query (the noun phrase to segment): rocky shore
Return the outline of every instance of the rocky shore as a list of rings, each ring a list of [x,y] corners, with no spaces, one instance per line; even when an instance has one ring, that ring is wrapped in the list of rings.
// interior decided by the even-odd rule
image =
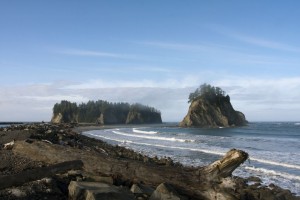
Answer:
[[[169,158],[151,158],[122,147],[110,145],[102,141],[80,135],[81,131],[92,129],[103,128],[98,126],[82,127],[69,124],[60,124],[54,125],[46,123],[39,124],[15,125],[8,127],[0,128],[0,199],[132,199],[224,199],[262,199],[295,200],[300,199],[289,191],[272,184],[265,186],[261,184],[261,180],[257,177],[250,177],[246,179],[230,176],[232,171],[238,166],[233,162],[225,162],[225,157],[209,166],[196,168],[183,166],[179,163],[175,163]],[[247,158],[248,154],[235,150],[228,152],[227,157],[239,155],[245,156],[242,161]],[[235,167],[228,168],[230,164]],[[213,171],[218,168],[221,171]],[[209,177],[203,175],[207,173]]]

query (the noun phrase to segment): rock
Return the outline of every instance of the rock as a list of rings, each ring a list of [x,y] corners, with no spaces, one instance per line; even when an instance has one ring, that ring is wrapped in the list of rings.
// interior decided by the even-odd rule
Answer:
[[[82,107],[68,101],[63,101],[54,105],[53,111],[53,116],[51,122],[56,124],[59,123],[93,123],[101,125],[112,124],[130,124],[153,123],[162,123],[161,115],[160,111],[159,111],[154,108],[138,104],[129,105],[128,103],[114,104],[100,100],[95,102],[91,101],[87,104],[84,103]],[[91,118],[86,116],[94,116]],[[84,109],[85,110],[81,110],[83,106]]]
[[[44,133],[48,134],[52,133],[52,130],[50,129],[48,130]]]
[[[136,184],[133,184],[130,190],[132,193],[137,194],[142,194],[143,192],[141,188]]]
[[[15,141],[14,139],[13,141],[12,141],[8,143],[4,144],[3,149],[10,150],[13,148]]]
[[[53,115],[52,120],[51,118],[51,122],[55,124],[62,123],[62,119],[63,117],[61,113],[56,114],[58,115]]]
[[[23,191],[19,189],[15,188],[11,189],[9,189],[9,191],[11,194],[12,195],[15,197],[21,198],[22,197],[26,196],[26,193]]]
[[[144,197],[148,197],[151,196],[154,191],[154,189],[152,187],[141,184],[133,184],[131,187],[130,191],[135,194],[143,194]]]
[[[181,200],[180,195],[176,192],[172,186],[166,183],[163,183],[159,185],[150,197],[150,200]]]
[[[135,199],[134,195],[122,188],[115,186],[103,183],[93,182],[79,182],[71,181],[68,188],[69,190],[69,200],[76,200],[80,199],[89,200],[104,200],[102,199],[117,200],[121,199],[124,200],[131,200]]]
[[[205,98],[199,98],[193,101],[190,106],[187,114],[184,118],[179,125],[182,127],[192,127],[190,126],[199,127],[220,127],[241,126],[246,125],[247,122],[243,113],[234,110],[230,102],[229,96],[224,97],[218,97],[213,101],[209,100]]]
[[[162,123],[162,121],[160,113],[156,112],[150,113],[152,112],[144,112],[140,110],[141,111],[138,111],[134,109],[130,110],[127,116],[126,123],[127,124],[139,124],[148,123],[146,124],[153,123]]]
[[[247,179],[249,185],[249,182],[252,183],[250,182],[255,183],[261,183],[262,182],[260,178],[255,176],[252,176],[248,178]]]

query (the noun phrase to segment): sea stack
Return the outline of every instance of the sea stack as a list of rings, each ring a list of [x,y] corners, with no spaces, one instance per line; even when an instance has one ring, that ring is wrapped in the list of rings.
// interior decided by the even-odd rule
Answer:
[[[101,125],[122,124],[147,124],[162,123],[161,112],[155,108],[136,103],[131,105],[127,103],[112,103],[105,101],[101,100],[95,101],[90,101],[87,103],[82,103],[78,105],[74,103],[64,100],[59,103],[56,103],[53,108],[53,116],[51,122],[56,124],[61,123],[93,123]]]
[[[179,125],[182,127],[221,127],[242,126],[246,125],[247,121],[244,114],[238,111],[235,111],[230,102],[230,98],[227,94],[225,97],[225,92],[221,88],[212,86],[208,84],[204,84],[197,88],[195,92],[191,93],[189,97],[190,106],[187,114],[184,118]]]

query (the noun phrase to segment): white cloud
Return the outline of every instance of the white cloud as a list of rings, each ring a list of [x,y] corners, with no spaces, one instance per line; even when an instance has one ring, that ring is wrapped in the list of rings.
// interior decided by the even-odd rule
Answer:
[[[130,59],[137,58],[137,56],[133,55],[122,54],[114,53],[99,51],[86,50],[80,49],[63,49],[61,50],[57,50],[58,53],[68,55],[79,56],[83,56],[100,57],[106,57],[115,58],[126,59]]]
[[[162,116],[164,121],[180,121],[185,115],[188,109],[187,99],[189,94],[201,83],[199,77],[194,76],[190,76],[180,80],[170,80],[163,82],[158,82],[147,80],[140,82],[127,82],[125,81],[113,82],[97,80],[90,81],[87,85],[81,84],[66,83],[62,84],[41,84],[7,87],[0,88],[0,121],[49,121],[52,115],[52,109],[53,105],[61,100],[67,100],[79,103],[100,99],[115,102],[126,102],[133,103],[137,102],[156,107],[162,111]],[[221,87],[230,95],[232,104],[235,109],[244,112],[249,121],[273,120],[275,121],[288,120],[300,120],[299,111],[300,113],[300,77],[275,79],[243,77],[223,77],[211,81],[210,84]]]
[[[62,87],[62,89],[73,89],[71,90],[80,89],[89,89],[114,88],[118,87],[123,88],[174,88],[184,88],[193,86],[197,85],[202,82],[201,81],[201,77],[198,75],[190,75],[185,77],[181,80],[173,79],[168,79],[161,81],[151,80],[145,79],[129,81],[124,81],[122,80],[116,81],[102,80],[104,79],[86,81],[82,83],[80,83],[69,85]]]
[[[300,48],[287,44],[282,43],[275,41],[268,40],[268,39],[251,36],[229,29],[220,25],[212,24],[211,23],[210,28],[213,30],[217,32],[232,38],[249,44],[258,46],[271,49],[286,51],[298,53],[300,52]]]
[[[285,44],[272,41],[260,38],[248,36],[236,33],[237,34],[231,34],[231,36],[241,41],[251,44],[267,48],[279,50],[294,52],[298,53],[300,52],[300,48],[294,47],[290,45]]]
[[[212,47],[209,45],[200,44],[196,45],[187,44],[177,43],[172,43],[157,41],[144,41],[142,42],[136,42],[139,44],[156,47],[168,49],[178,50],[187,51],[185,50],[192,51],[196,51],[194,50],[201,51],[207,51],[209,47],[210,48]]]
[[[216,81],[215,84],[220,85],[227,91],[231,98],[233,104],[235,108],[244,112],[249,119],[258,121],[261,120],[273,120],[277,121],[300,120],[298,113],[300,112],[300,101],[299,103],[300,95],[300,77],[296,77],[292,78],[269,79],[247,78],[238,78]]]
[[[74,95],[70,94],[72,95],[61,95],[43,96],[22,96],[18,97],[21,99],[25,99],[37,101],[48,101],[52,102],[54,101],[58,102],[62,100],[66,100],[76,102],[85,102],[89,100],[89,99],[79,95]]]

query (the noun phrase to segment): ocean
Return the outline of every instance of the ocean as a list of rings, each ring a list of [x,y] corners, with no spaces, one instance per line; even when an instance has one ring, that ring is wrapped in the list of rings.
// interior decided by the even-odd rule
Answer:
[[[0,124],[0,128],[10,126],[10,124]]]
[[[265,185],[273,183],[279,186],[290,190],[300,196],[300,122],[256,122],[244,127],[226,128],[181,128],[171,124],[164,124],[160,126],[145,126],[129,127],[101,130],[86,131],[85,135],[103,140],[111,144],[115,144],[129,148],[148,156],[171,157],[173,160],[189,166],[200,166],[207,165],[220,158],[228,151],[233,148],[244,150],[250,155],[250,159],[235,170],[233,175],[243,177],[256,176],[260,177]]]

